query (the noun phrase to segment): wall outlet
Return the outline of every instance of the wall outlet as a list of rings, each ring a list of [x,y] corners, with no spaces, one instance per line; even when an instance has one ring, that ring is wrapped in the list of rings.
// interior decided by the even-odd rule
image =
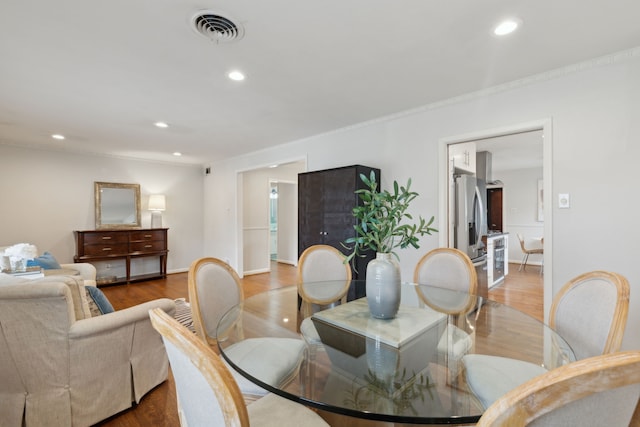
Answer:
[[[106,269],[110,269],[111,268],[111,264],[106,264]]]
[[[562,194],[558,194],[558,207],[561,209],[566,209],[570,208],[570,198],[569,194],[565,193],[560,193]]]

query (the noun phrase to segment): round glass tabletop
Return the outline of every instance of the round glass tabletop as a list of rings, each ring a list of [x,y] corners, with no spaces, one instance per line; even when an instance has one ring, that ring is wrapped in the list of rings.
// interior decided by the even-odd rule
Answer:
[[[369,314],[366,298],[358,298],[364,286],[364,281],[351,281],[348,303],[331,307],[314,307],[314,314],[305,320],[301,318],[297,300],[297,286],[291,286],[252,296],[225,314],[218,325],[219,348],[223,357],[246,378],[273,393],[315,408],[354,417],[402,423],[450,424],[476,422],[485,409],[467,383],[463,360],[466,355],[478,354],[503,357],[526,362],[549,369],[574,361],[575,357],[568,344],[548,326],[514,308],[473,295],[422,285],[403,283],[400,309],[395,319],[383,320],[374,318]],[[274,376],[257,371],[246,361],[253,358],[239,357],[230,349],[240,341],[267,337],[288,338],[305,341],[306,347],[297,373],[285,383],[274,384],[266,379]],[[310,293],[323,294],[323,288],[339,285],[331,282],[304,283]]]

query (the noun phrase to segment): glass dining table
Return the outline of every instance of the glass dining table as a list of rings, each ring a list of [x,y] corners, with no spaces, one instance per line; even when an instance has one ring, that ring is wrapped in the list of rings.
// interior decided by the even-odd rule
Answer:
[[[574,361],[575,357],[570,347],[562,337],[545,324],[509,306],[476,296],[431,286],[402,283],[400,309],[394,319],[384,320],[373,318],[368,311],[366,297],[361,297],[364,281],[351,281],[349,302],[331,307],[318,307],[311,317],[313,336],[305,338],[300,332],[297,286],[290,286],[258,294],[248,298],[225,314],[218,325],[218,344],[221,355],[238,372],[254,383],[283,397],[317,409],[346,416],[387,422],[421,424],[461,424],[477,422],[484,409],[466,382],[463,359],[465,355],[478,354],[498,356],[525,361],[550,369]],[[269,337],[288,338],[306,341],[306,350],[302,356],[300,366],[292,379],[284,384],[270,384],[264,375],[256,371],[230,349],[238,342],[249,339]],[[321,293],[328,287],[339,285],[334,282],[304,283],[307,290]]]

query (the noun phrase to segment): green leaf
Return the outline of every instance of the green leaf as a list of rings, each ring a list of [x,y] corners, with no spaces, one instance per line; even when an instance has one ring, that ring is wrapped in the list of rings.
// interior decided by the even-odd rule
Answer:
[[[352,210],[356,223],[354,227],[355,236],[345,240],[352,252],[348,256],[348,261],[361,254],[364,250],[369,249],[378,252],[390,252],[397,256],[393,250],[398,247],[403,248],[410,247],[419,248],[419,241],[418,237],[438,231],[432,227],[435,217],[431,217],[428,222],[419,215],[417,223],[406,224],[402,221],[412,222],[414,218],[412,214],[407,212],[412,202],[419,194],[410,190],[411,184],[411,178],[408,179],[406,186],[400,186],[395,180],[393,184],[393,193],[386,190],[379,190],[375,174],[372,170],[368,177],[364,174],[360,174],[360,178],[367,188],[361,189],[355,192],[363,203]]]

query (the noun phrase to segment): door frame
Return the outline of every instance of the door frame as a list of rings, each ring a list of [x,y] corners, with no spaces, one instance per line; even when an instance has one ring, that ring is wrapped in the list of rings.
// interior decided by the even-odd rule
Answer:
[[[244,249],[243,245],[244,239],[244,212],[246,200],[245,199],[243,182],[244,174],[270,168],[274,165],[282,165],[301,162],[301,168],[303,172],[308,170],[308,161],[306,156],[298,156],[290,158],[284,158],[276,161],[265,163],[251,167],[238,169],[235,170],[236,178],[236,213],[235,222],[237,249],[236,251],[237,267],[236,271],[240,278],[244,278]]]
[[[545,247],[543,259],[545,273],[544,278],[543,300],[544,308],[544,319],[548,319],[553,296],[553,230],[552,163],[553,131],[551,118],[546,118],[495,128],[475,131],[468,133],[440,138],[439,146],[439,230],[448,230],[449,226],[448,208],[449,208],[448,192],[449,182],[448,173],[449,169],[448,152],[448,145],[453,144],[531,131],[541,130],[543,141],[543,202]],[[439,233],[439,246],[444,247],[448,246],[448,233]]]
[[[295,243],[296,249],[294,252],[294,258],[290,259],[282,258],[282,255],[278,249],[276,249],[277,254],[277,262],[289,264],[297,267],[297,221],[296,217],[292,222],[296,223],[292,231],[291,235],[284,233],[280,225],[281,219],[281,206],[284,197],[286,198],[287,192],[278,191],[278,209],[276,215],[276,220],[278,224],[278,230],[276,234],[277,248],[281,243],[284,235],[290,244]],[[287,199],[285,201],[288,206],[294,206],[295,212],[292,213],[294,217],[297,213],[297,181],[284,180],[280,179],[270,179],[270,185],[275,184],[280,191],[280,185],[287,186],[294,191],[291,194],[292,199]],[[270,259],[271,254],[269,254]]]

